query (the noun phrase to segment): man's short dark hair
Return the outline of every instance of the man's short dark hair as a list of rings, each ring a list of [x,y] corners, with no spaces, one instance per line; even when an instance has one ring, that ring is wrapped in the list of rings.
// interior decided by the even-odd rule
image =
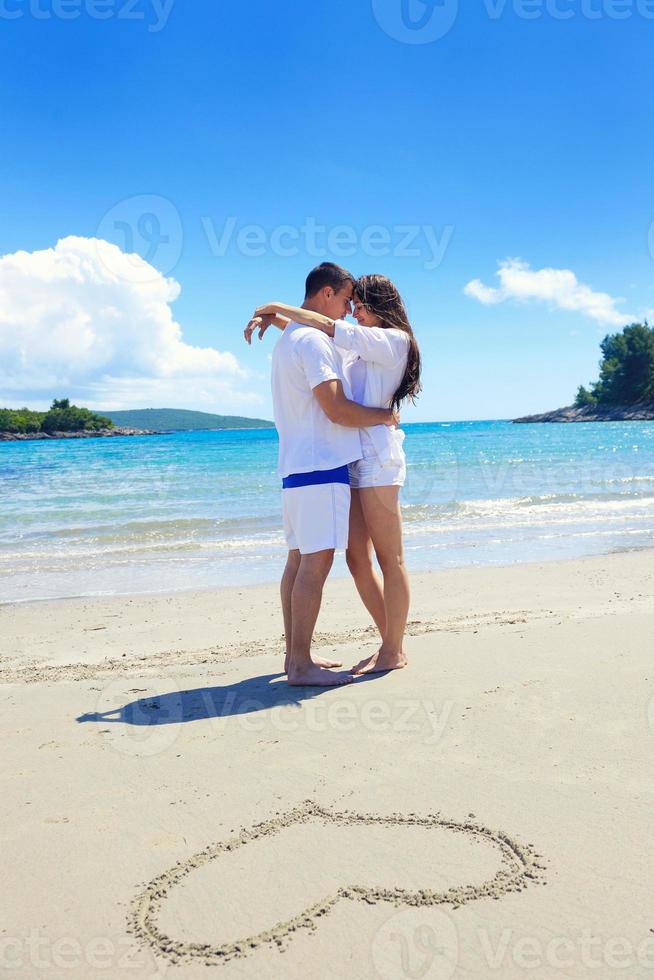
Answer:
[[[354,284],[355,278],[349,271],[331,262],[324,262],[312,270],[309,274],[306,280],[305,293],[305,299],[309,299],[316,295],[320,290],[328,286],[332,288],[337,292],[349,283]]]

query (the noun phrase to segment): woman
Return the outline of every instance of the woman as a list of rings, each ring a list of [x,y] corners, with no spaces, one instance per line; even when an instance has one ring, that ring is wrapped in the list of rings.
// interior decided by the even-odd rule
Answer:
[[[351,502],[349,540],[346,559],[361,598],[380,631],[382,645],[375,655],[362,661],[353,668],[352,673],[361,674],[403,668],[407,663],[403,642],[409,606],[409,585],[403,554],[399,490],[405,481],[406,465],[403,448],[404,432],[384,425],[361,430],[363,458],[350,465]],[[267,304],[257,309],[245,332],[248,343],[257,328],[260,338],[272,322],[282,330],[291,320],[320,330],[332,338],[343,354],[344,371],[352,389],[352,399],[365,406],[398,408],[406,398],[414,400],[420,390],[420,352],[401,297],[393,283],[385,276],[368,274],[355,283],[353,303],[356,325],[334,320],[313,311],[280,303]],[[373,547],[383,575],[383,588],[371,562]]]

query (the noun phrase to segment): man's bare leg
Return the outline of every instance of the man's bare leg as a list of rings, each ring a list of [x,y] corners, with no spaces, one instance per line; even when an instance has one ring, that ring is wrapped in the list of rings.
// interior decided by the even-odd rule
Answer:
[[[288,683],[295,686],[338,686],[352,681],[352,676],[344,672],[334,672],[316,663],[311,656],[311,643],[321,603],[324,584],[332,566],[334,554],[333,549],[301,556],[299,567],[295,576],[291,597],[291,645],[288,669]]]
[[[288,673],[292,632],[292,593],[298,571],[300,567],[301,557],[299,550],[290,550],[288,554],[287,561],[281,581],[280,590],[286,648],[284,667],[284,672]],[[314,655],[311,657],[317,665],[327,669],[342,666],[342,662],[331,660]]]
[[[290,645],[292,634],[292,612],[291,597],[301,558],[299,550],[289,550],[285,568],[281,579],[280,590],[286,649],[284,665],[284,672],[288,672],[290,653]]]

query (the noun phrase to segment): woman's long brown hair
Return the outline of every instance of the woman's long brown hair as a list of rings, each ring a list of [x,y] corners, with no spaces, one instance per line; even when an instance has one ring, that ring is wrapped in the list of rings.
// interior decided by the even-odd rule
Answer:
[[[391,402],[391,409],[399,408],[403,400],[409,398],[413,403],[422,389],[420,377],[421,373],[421,358],[418,344],[409,321],[403,301],[398,291],[390,279],[383,275],[373,274],[360,277],[356,282],[354,288],[354,295],[369,311],[380,319],[382,327],[402,330],[409,335],[409,346],[406,370]]]

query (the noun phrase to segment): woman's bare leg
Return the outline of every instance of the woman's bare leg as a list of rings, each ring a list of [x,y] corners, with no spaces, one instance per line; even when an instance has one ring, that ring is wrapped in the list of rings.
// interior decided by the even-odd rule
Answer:
[[[351,496],[348,547],[346,553],[346,561],[361,599],[377,627],[383,641],[385,631],[385,609],[383,592],[381,582],[373,566],[372,543],[364,517],[358,489],[352,489]]]
[[[401,516],[399,506],[399,486],[360,488],[359,493],[362,512],[384,578],[384,589],[385,627],[382,644],[377,654],[353,668],[353,672],[362,673],[396,669],[406,666],[407,660],[403,650],[403,640],[407,622],[410,598],[409,581],[404,561]]]

